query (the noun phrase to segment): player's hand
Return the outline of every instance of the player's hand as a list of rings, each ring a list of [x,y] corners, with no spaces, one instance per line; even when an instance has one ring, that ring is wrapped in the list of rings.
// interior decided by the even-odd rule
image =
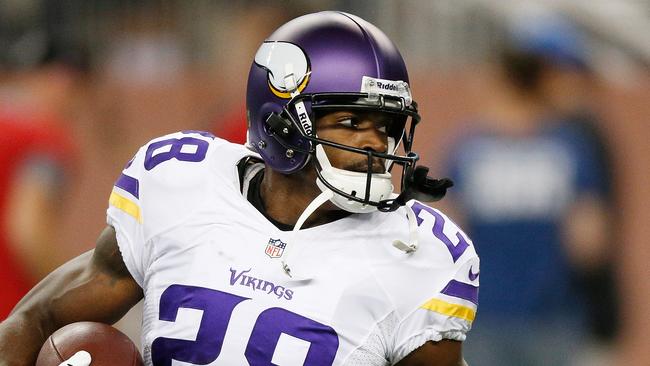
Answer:
[[[87,352],[82,350],[76,353],[70,358],[67,360],[62,362],[59,366],[90,366],[92,360],[91,355]]]

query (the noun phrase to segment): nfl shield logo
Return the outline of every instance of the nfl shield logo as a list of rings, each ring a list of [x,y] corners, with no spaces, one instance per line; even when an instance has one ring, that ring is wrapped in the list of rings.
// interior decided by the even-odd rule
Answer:
[[[286,246],[286,243],[281,241],[280,239],[273,239],[271,238],[268,243],[266,247],[265,253],[270,257],[272,258],[276,258],[281,257],[283,253]]]

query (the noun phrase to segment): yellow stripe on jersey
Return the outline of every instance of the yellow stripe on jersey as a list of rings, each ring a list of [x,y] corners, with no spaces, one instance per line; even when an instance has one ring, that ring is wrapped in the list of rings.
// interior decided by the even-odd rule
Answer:
[[[446,302],[435,298],[428,301],[420,307],[421,308],[439,313],[445,315],[463,319],[472,322],[475,318],[476,312],[472,309],[468,307]]]
[[[140,213],[140,209],[138,205],[132,201],[125,197],[113,191],[110,196],[109,201],[110,205],[114,206],[116,208],[121,210],[127,214],[133,217],[140,223],[142,223],[142,219]]]

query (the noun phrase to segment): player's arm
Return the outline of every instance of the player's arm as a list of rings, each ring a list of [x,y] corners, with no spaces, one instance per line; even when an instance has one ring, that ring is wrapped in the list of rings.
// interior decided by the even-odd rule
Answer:
[[[461,366],[465,364],[461,355],[461,348],[462,342],[444,339],[438,342],[429,341],[409,354],[409,355],[396,364],[396,366]]]
[[[67,324],[78,321],[96,321],[112,324],[118,320],[143,297],[142,290],[132,277],[125,266],[117,244],[115,230],[111,227],[107,227],[98,238],[95,249],[85,253],[63,265],[49,275],[28,293],[18,304],[7,319],[0,324],[0,366],[34,365],[39,350],[47,337],[57,329]]]

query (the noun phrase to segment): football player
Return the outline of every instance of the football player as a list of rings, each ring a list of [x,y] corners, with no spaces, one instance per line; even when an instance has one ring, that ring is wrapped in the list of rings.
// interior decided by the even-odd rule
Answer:
[[[411,151],[415,126],[421,120],[410,90],[404,61],[393,43],[378,28],[353,15],[331,11],[302,16],[280,27],[260,47],[250,70],[247,93],[248,141],[246,146],[232,144],[204,132],[185,131],[158,138],[143,146],[126,166],[110,194],[107,225],[94,248],[55,271],[24,298],[0,328],[0,349],[5,365],[31,364],[45,338],[59,327],[74,321],[89,320],[113,323],[144,296],[142,342],[147,365],[197,364],[244,365],[462,365],[461,345],[477,312],[479,261],[471,241],[445,214],[414,199],[430,201],[441,198],[451,182],[427,178],[427,169],[415,165],[419,157]],[[401,190],[395,194],[391,177],[395,166],[401,167]]]

